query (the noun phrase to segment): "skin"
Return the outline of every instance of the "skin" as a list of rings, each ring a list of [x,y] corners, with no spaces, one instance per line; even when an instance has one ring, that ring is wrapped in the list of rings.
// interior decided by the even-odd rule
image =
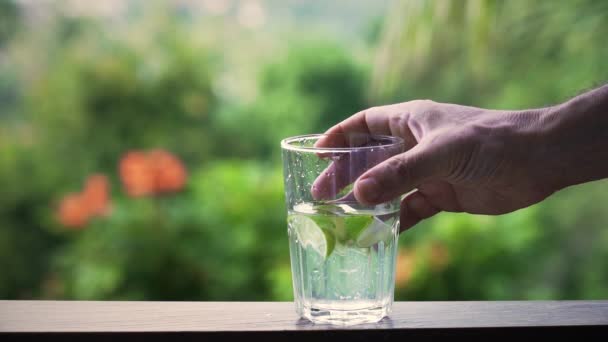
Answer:
[[[492,110],[424,100],[418,100],[372,108],[359,112],[329,129],[328,134],[366,133],[398,136],[405,140],[405,151],[382,162],[358,176],[354,185],[354,196],[359,202],[369,205],[379,204],[405,194],[401,204],[401,229],[405,230],[442,211],[495,215],[512,212],[539,202],[565,187],[608,177],[608,84],[556,105],[544,108],[520,110]],[[319,141],[318,147],[336,146],[328,141]],[[316,188],[323,189],[323,178],[316,182]]]

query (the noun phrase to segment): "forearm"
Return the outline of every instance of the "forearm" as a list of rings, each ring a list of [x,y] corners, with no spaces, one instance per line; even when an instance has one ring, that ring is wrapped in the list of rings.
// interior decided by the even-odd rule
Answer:
[[[540,124],[543,125],[544,137],[542,151],[545,155],[538,160],[548,160],[546,166],[538,165],[541,167],[554,168],[546,173],[552,178],[557,190],[573,185],[601,179],[608,177],[608,84],[578,96],[560,105],[546,109],[543,114]]]

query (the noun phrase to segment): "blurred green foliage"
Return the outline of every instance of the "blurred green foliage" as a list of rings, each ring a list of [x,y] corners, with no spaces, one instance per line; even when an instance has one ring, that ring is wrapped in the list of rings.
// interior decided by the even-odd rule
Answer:
[[[12,1],[4,0],[0,2],[0,48],[16,33],[19,20],[19,13],[18,6]]]
[[[603,38],[608,32],[608,2],[592,0],[558,1],[508,1],[486,0],[451,1],[403,0],[397,2],[385,23],[384,34],[378,47],[378,56],[370,90],[375,103],[398,102],[420,98],[491,108],[515,109],[545,106],[558,103],[587,89],[606,82],[608,71],[602,66],[608,58],[608,50]],[[410,266],[408,271],[401,270],[403,282],[397,293],[397,297],[411,299],[558,299],[605,298],[608,294],[604,241],[608,235],[605,228],[608,217],[603,207],[608,197],[608,183],[601,181],[561,191],[539,205],[498,217],[488,217],[445,213],[425,222],[402,236],[402,264]]]
[[[376,101],[388,102],[431,97],[436,101],[453,102],[480,106],[511,109],[551,105],[606,80],[608,73],[602,62],[608,58],[608,46],[602,42],[608,30],[608,3],[600,0],[575,0],[537,1],[533,3],[523,0],[505,1],[491,0],[443,1],[415,0],[398,0],[385,23],[384,35],[378,49],[378,57],[371,90]]]
[[[315,43],[305,42],[290,49],[285,58],[270,63],[264,67],[259,74],[258,90],[259,94],[255,101],[242,108],[230,108],[231,112],[219,118],[226,136],[223,140],[230,147],[226,149],[247,157],[268,158],[270,153],[276,158],[280,152],[277,147],[280,140],[286,137],[306,133],[324,131],[332,124],[365,107],[365,87],[366,71],[354,61],[343,48],[325,41],[316,41]]]
[[[280,266],[283,258],[288,252],[285,242],[286,231],[275,229],[283,225],[282,177],[280,173],[251,162],[222,161],[209,164],[190,176],[188,190],[180,194],[164,198],[150,198],[140,199],[120,198],[115,204],[115,210],[109,218],[94,223],[80,234],[78,242],[68,245],[61,255],[56,270],[65,283],[62,292],[67,298],[99,299],[208,300],[262,300],[270,297],[272,288],[268,278],[274,266]],[[264,209],[252,210],[253,205],[265,202]]]
[[[606,79],[608,12],[606,2],[587,0],[544,2],[476,0],[460,1],[397,0],[386,18],[370,23],[371,33],[360,35],[371,44],[361,56],[326,37],[284,42],[276,54],[248,66],[255,79],[255,95],[249,102],[220,90],[228,65],[222,44],[197,39],[190,22],[164,7],[151,6],[148,14],[131,13],[127,26],[60,14],[32,29],[20,21],[24,17],[11,1],[0,2],[0,298],[138,299],[145,300],[290,300],[292,296],[279,144],[283,137],[322,131],[351,114],[370,105],[424,98],[498,108],[537,106],[557,102]],[[443,213],[419,225],[401,236],[396,298],[414,300],[472,299],[586,299],[608,297],[608,213],[603,207],[608,197],[606,181],[564,190],[539,205],[498,217]],[[186,186],[176,194],[131,198],[122,188],[118,165],[126,151],[164,148],[183,160],[188,170]],[[103,173],[110,179],[110,214],[92,219],[83,229],[70,229],[57,222],[57,207],[66,194],[80,189],[88,174]],[[244,46],[233,51],[255,50],[256,46]]]

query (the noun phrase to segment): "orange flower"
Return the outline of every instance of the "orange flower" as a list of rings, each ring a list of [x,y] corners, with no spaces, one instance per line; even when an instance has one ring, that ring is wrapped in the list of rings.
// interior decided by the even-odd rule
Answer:
[[[119,173],[124,186],[127,192],[131,196],[136,197],[148,195],[154,193],[154,174],[150,166],[147,155],[145,153],[137,151],[129,152],[121,159],[119,166]]]
[[[91,215],[106,215],[109,211],[109,193],[108,189],[109,187],[107,178],[103,175],[97,174],[89,176],[85,184],[85,189],[83,190],[82,197],[84,203],[87,207],[87,212]]]
[[[92,217],[106,215],[109,211],[109,189],[107,178],[103,175],[95,174],[88,177],[85,184],[85,189],[80,193],[71,193],[65,196],[61,201],[58,208],[57,214],[59,222],[67,227],[79,229],[84,227]]]
[[[83,203],[81,194],[72,193],[65,196],[61,201],[59,205],[58,212],[58,219],[61,224],[67,227],[72,228],[83,228],[87,224],[88,220],[88,214],[85,207],[81,204]]]
[[[173,192],[177,192],[183,188],[187,177],[186,170],[181,161],[174,155],[164,150],[156,149],[147,153],[140,151],[132,151],[127,153],[121,160],[119,164],[119,171],[124,188],[129,195],[135,197]]]
[[[186,180],[186,171],[182,163],[174,155],[162,150],[155,150],[149,153],[150,162],[151,161],[156,172],[156,192],[175,192],[182,189]]]

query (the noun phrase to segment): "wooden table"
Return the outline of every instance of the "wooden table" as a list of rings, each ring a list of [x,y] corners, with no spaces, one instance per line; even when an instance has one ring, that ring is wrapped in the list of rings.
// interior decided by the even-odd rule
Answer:
[[[0,301],[0,340],[29,337],[33,335],[116,339],[142,336],[193,339],[201,341],[224,340],[228,337],[245,338],[261,338],[265,341],[272,340],[304,340],[316,342],[322,340],[370,340],[413,337],[425,338],[464,336],[517,337],[526,335],[549,336],[564,336],[569,335],[578,337],[595,335],[606,338],[608,334],[608,301],[437,302],[396,302],[392,315],[379,323],[347,327],[316,325],[297,318],[291,302],[131,302],[59,301]]]

